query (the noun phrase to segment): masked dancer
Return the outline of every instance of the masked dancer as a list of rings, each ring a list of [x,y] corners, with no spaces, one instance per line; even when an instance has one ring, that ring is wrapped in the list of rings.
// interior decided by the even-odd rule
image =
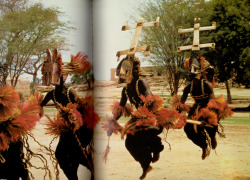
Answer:
[[[148,173],[153,169],[150,164],[158,161],[160,157],[160,153],[164,148],[159,135],[163,130],[164,127],[168,129],[175,126],[179,119],[178,120],[179,115],[176,110],[170,110],[163,107],[163,99],[158,95],[153,95],[147,82],[139,78],[141,73],[140,68],[140,63],[139,59],[133,56],[128,56],[119,63],[117,70],[117,74],[119,77],[119,82],[126,82],[126,86],[122,90],[120,102],[115,101],[111,107],[112,111],[113,117],[107,117],[107,124],[103,126],[109,137],[114,132],[121,131],[122,136],[126,135],[125,146],[134,159],[140,163],[143,171],[139,179],[144,179]],[[131,118],[126,124],[123,130],[116,121],[122,116],[130,116]],[[130,102],[131,106],[127,105],[126,102]],[[137,109],[133,110],[132,105]]]
[[[58,115],[53,120],[49,118],[48,129],[49,133],[60,136],[59,142],[56,148],[55,155],[58,162],[61,168],[69,180],[77,180],[77,170],[80,164],[86,166],[91,172],[91,179],[94,179],[93,152],[93,129],[99,120],[99,116],[94,111],[93,101],[92,96],[87,96],[84,98],[80,98],[72,88],[67,88],[64,84],[68,74],[81,74],[90,69],[90,62],[86,61],[87,57],[84,53],[79,53],[75,56],[71,55],[71,63],[63,65],[61,56],[55,48],[53,54],[47,49],[47,57],[44,62],[42,69],[43,75],[43,85],[55,85],[55,89],[47,93],[41,104],[42,107],[46,105],[51,99],[53,101],[58,111]]]
[[[188,114],[188,119],[201,121],[201,125],[191,124],[193,123],[188,123],[184,126],[184,130],[187,136],[191,141],[202,149],[202,154],[201,158],[204,160],[210,153],[211,148],[214,149],[217,147],[216,132],[224,138],[223,128],[219,121],[226,118],[231,116],[232,112],[227,103],[224,99],[222,95],[215,97],[213,89],[213,85],[215,84],[214,77],[214,69],[207,60],[203,57],[199,55],[199,51],[192,51],[191,57],[185,60],[184,66],[188,71],[190,83],[184,88],[179,105],[184,104],[189,93],[194,100],[193,106],[189,109]],[[183,110],[180,106],[178,106],[178,110]],[[220,132],[217,126],[222,127]],[[179,100],[175,101],[176,105],[177,105]],[[175,98],[179,98],[176,95]]]

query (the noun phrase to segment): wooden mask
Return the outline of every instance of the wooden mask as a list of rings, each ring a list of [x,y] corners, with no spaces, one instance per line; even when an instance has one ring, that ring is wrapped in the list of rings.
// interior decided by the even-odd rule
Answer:
[[[55,85],[59,85],[60,83],[60,78],[62,75],[62,59],[60,54],[58,54],[58,50],[54,48],[53,55],[49,49],[46,50],[47,56],[47,57],[44,61],[43,65],[42,66],[42,72],[43,76],[42,78],[43,82],[42,84],[46,86]]]

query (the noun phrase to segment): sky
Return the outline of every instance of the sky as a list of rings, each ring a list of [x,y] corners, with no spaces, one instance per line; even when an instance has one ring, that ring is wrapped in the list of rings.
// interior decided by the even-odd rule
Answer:
[[[70,25],[76,28],[76,30],[74,30],[70,31],[67,35],[67,37],[71,46],[67,52],[65,51],[61,51],[62,57],[64,62],[69,62],[70,60],[70,55],[72,54],[76,55],[79,51],[81,51],[85,53],[89,56],[89,60],[92,60],[92,18],[91,16],[92,12],[91,5],[89,0],[30,0],[31,3],[39,2],[41,3],[46,7],[52,7],[56,8],[65,14],[59,19],[62,21],[67,22],[65,21],[70,21]]]
[[[130,45],[133,35],[133,30],[127,31],[121,31],[121,28],[127,20],[129,24],[133,24],[137,23],[129,19],[132,13],[131,8],[137,7],[139,2],[145,2],[142,0],[95,0],[94,1],[88,0],[30,0],[31,3],[40,2],[47,7],[57,7],[60,11],[64,12],[65,16],[60,17],[62,21],[70,21],[72,26],[76,26],[77,30],[68,33],[67,37],[72,45],[69,51],[58,52],[62,54],[63,62],[70,62],[70,54],[77,54],[77,52],[81,51],[85,53],[89,56],[89,60],[93,65],[94,74],[96,80],[110,80],[110,68],[116,68],[118,64],[116,56],[117,51],[128,49]]]
[[[116,68],[118,64],[116,55],[117,51],[128,49],[130,45],[133,35],[134,30],[126,31],[121,31],[121,28],[127,20],[129,24],[133,24],[137,23],[129,20],[132,10],[130,9],[137,5],[140,1],[130,0],[95,0],[93,5],[94,13],[93,30],[94,46],[94,63],[95,73],[96,79],[100,79],[105,80],[110,78],[110,68]]]

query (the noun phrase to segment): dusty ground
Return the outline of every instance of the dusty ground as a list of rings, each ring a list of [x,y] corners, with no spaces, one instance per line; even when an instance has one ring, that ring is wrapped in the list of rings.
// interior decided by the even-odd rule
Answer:
[[[166,143],[165,141],[166,133],[161,135],[165,148],[161,154],[160,160],[152,165],[153,169],[147,176],[146,179],[152,180],[161,179],[176,180],[180,179],[205,180],[243,180],[250,179],[250,126],[248,125],[237,126],[233,125],[224,125],[224,131],[226,135],[226,138],[219,138],[217,135],[218,145],[215,151],[211,151],[211,155],[204,160],[201,159],[201,149],[192,143],[186,136],[183,129],[175,130],[170,130],[167,134]],[[119,135],[111,135],[110,144],[111,149],[108,158],[107,164],[103,163],[102,156],[108,142],[106,134],[101,128],[99,123],[96,129],[95,134],[95,179],[100,180],[116,180],[139,179],[142,172],[141,168],[138,162],[135,161],[125,148],[124,142]],[[110,115],[109,105],[115,100],[118,100],[120,96],[122,86],[104,84],[95,88],[94,94],[95,96],[95,104],[96,110],[102,118],[107,114]],[[52,138],[51,136],[45,134],[44,125],[39,124],[33,132],[32,132],[40,143],[48,146]],[[81,180],[89,179],[90,173],[81,165],[78,170],[79,178]],[[31,170],[36,179],[43,179],[44,171],[40,170],[32,169]],[[163,88],[155,88],[151,90],[156,94],[162,94],[166,93]],[[61,171],[60,174],[60,179],[63,180],[67,179]],[[249,117],[249,112],[242,115],[245,117]],[[35,143],[31,143],[34,148],[38,148]],[[55,148],[57,142],[53,143],[53,148]],[[46,118],[43,118],[41,122],[44,122]],[[34,162],[39,164],[39,160]],[[50,161],[49,165],[52,170]],[[44,179],[49,179],[48,176]]]
[[[46,120],[45,116],[39,121],[41,122],[36,125],[36,127],[32,132],[32,133],[35,138],[39,143],[48,147],[53,137],[53,136],[46,134],[44,133],[46,133],[45,129],[46,127],[44,124]],[[52,177],[51,178],[52,180],[56,179],[55,172],[54,170],[49,156],[48,156],[39,149],[45,150],[42,148],[29,137],[29,142],[31,150],[35,153],[39,153],[43,155],[47,160],[49,168],[51,172]],[[46,175],[44,170],[40,169],[33,168],[29,168],[35,180],[40,180],[44,179],[49,180],[50,178],[48,172]],[[90,173],[85,167],[81,166],[79,166],[78,170],[78,174],[79,180],[85,180],[90,179]],[[32,164],[37,166],[39,167],[43,167],[43,165],[40,159],[38,158],[32,158]],[[59,169],[60,173],[59,174],[59,179],[62,180],[67,180],[66,176],[64,174],[60,168]],[[58,142],[59,138],[57,138],[52,144],[52,150],[55,150],[56,146]]]
[[[233,180],[237,179],[242,180],[250,179],[250,126],[243,125],[245,126],[224,125],[224,131],[226,135],[226,138],[219,138],[217,135],[218,145],[215,151],[211,151],[210,156],[203,160],[201,158],[202,152],[200,148],[192,143],[186,136],[183,129],[175,130],[170,130],[167,134],[166,143],[165,141],[166,133],[161,135],[165,147],[158,162],[152,164],[153,170],[147,175],[146,179],[153,180],[159,179],[180,180],[184,179],[191,180],[217,180],[221,179],[226,180]],[[111,135],[110,144],[111,149],[108,157],[108,161],[105,165],[101,159],[108,141],[107,137],[99,125],[96,130],[95,145],[96,152],[95,156],[96,160],[96,179],[101,180],[112,180],[139,179],[142,172],[141,168],[138,162],[135,161],[126,149],[124,144],[124,140],[121,140],[120,135]],[[122,86],[114,85],[107,87],[96,87],[96,109],[103,118],[106,114],[110,115],[109,105],[111,104],[113,100],[119,100]],[[153,93],[161,95],[167,93],[163,87],[149,85]],[[248,112],[240,116],[249,117],[249,112]],[[239,116],[236,112],[235,116]],[[169,144],[169,142],[171,146],[171,150]]]
[[[152,165],[153,169],[147,176],[146,179],[152,180],[161,179],[178,180],[176,179],[201,180],[201,179],[208,180],[223,179],[227,180],[244,179],[250,179],[250,157],[249,153],[250,147],[250,126],[225,126],[225,130],[226,138],[218,138],[218,146],[215,151],[211,151],[210,156],[203,160],[201,158],[201,149],[196,146],[189,140],[187,138],[182,129],[178,130],[171,130],[168,132],[167,139],[168,143],[164,142],[165,149],[161,154],[160,160]],[[120,139],[120,136],[116,135],[112,135],[110,142],[111,150],[108,157],[107,165],[102,162],[97,165],[96,171],[101,172],[96,175],[97,179],[117,180],[128,179],[138,179],[142,172],[141,168],[138,162],[135,161],[125,148],[124,141]],[[107,143],[107,138],[102,136],[98,136],[95,141],[98,146],[96,152],[96,159],[100,160],[103,152]],[[171,151],[168,144],[169,142],[171,146]]]

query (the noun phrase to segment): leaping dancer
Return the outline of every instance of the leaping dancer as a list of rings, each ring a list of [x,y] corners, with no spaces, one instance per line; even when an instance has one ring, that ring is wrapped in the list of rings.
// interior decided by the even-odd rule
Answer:
[[[124,54],[128,55],[118,64],[117,71],[117,76],[119,76],[119,82],[126,82],[126,86],[122,90],[120,102],[115,101],[111,107],[113,117],[106,117],[106,123],[102,126],[107,132],[107,136],[110,137],[114,133],[121,132],[122,140],[126,133],[125,146],[134,159],[140,163],[143,171],[139,179],[144,179],[148,173],[153,169],[150,164],[158,161],[160,157],[160,153],[164,148],[161,139],[158,135],[162,132],[164,127],[168,129],[176,125],[179,115],[176,110],[170,110],[163,107],[163,99],[158,95],[153,95],[147,82],[139,78],[141,74],[140,67],[140,61],[134,54],[139,51],[146,50],[147,54],[149,53],[151,46],[147,46],[137,47],[137,43],[139,36],[139,32],[143,27],[147,27],[150,23],[153,26],[158,26],[159,18],[156,21],[144,24],[144,19],[140,19],[137,24],[135,35],[129,50],[121,51],[117,53],[118,58]],[[122,116],[130,116],[131,118],[126,124],[124,128],[119,125],[117,121]],[[132,26],[125,25],[122,29],[125,30]],[[125,104],[129,101],[131,106]],[[107,154],[103,154],[105,158],[107,158]],[[134,111],[132,105],[137,109]],[[107,146],[106,153],[107,153],[109,146]]]
[[[184,66],[188,71],[190,83],[184,88],[181,100],[178,99],[177,95],[173,96],[172,102],[173,106],[181,111],[185,109],[182,108],[189,94],[191,95],[195,102],[190,109],[186,108],[188,111],[188,119],[186,125],[184,126],[184,130],[187,136],[191,141],[202,149],[202,154],[201,158],[204,160],[210,153],[211,148],[215,149],[217,145],[216,136],[216,131],[224,138],[223,128],[219,121],[226,118],[231,116],[233,112],[232,112],[227,103],[224,99],[222,95],[215,97],[213,89],[214,79],[214,69],[207,60],[203,57],[199,55],[200,48],[210,47],[215,48],[215,43],[199,44],[199,31],[203,30],[211,30],[215,29],[217,24],[213,23],[212,26],[204,27],[200,27],[199,23],[200,19],[195,19],[194,28],[186,29],[179,29],[179,33],[194,32],[194,38],[193,45],[187,46],[182,46],[178,48],[179,52],[190,49],[192,49],[191,56],[184,61]],[[220,126],[222,131],[218,130],[218,125]]]

